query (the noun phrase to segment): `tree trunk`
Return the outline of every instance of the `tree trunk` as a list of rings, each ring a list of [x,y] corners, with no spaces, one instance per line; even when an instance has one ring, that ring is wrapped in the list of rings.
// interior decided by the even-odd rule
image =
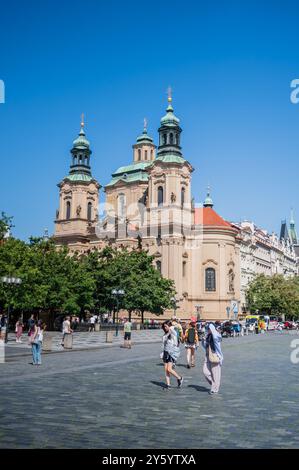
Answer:
[[[143,326],[144,323],[144,311],[141,311],[141,322]]]

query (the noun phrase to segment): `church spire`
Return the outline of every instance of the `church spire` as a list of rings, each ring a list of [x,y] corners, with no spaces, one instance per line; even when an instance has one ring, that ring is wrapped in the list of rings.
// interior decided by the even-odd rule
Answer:
[[[147,128],[147,120],[148,119],[144,118],[143,125],[143,133],[137,137],[136,142],[133,146],[133,159],[135,163],[152,161],[155,157],[155,151],[156,147],[153,142],[153,139],[148,135]]]
[[[91,176],[90,157],[92,152],[90,149],[90,144],[86,137],[84,129],[85,124],[84,119],[84,114],[81,115],[80,131],[77,138],[73,142],[73,146],[71,150],[72,158],[70,169],[70,175],[75,174],[82,174],[86,175]]]
[[[291,210],[290,227],[290,237],[293,244],[297,244],[298,242],[298,238],[296,230],[294,216],[294,212],[292,208]]]
[[[182,131],[179,125],[180,120],[175,116],[174,111],[172,104],[172,91],[170,87],[168,89],[168,105],[166,111],[166,115],[162,117],[161,121],[161,125],[158,130],[159,134],[159,138],[158,157],[162,157],[166,155],[174,155],[182,158],[180,143],[180,135]]]

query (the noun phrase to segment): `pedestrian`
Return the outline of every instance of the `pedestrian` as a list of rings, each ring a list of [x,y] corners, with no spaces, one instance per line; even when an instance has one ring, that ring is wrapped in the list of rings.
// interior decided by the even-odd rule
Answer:
[[[210,393],[211,395],[216,394],[219,392],[221,377],[221,369],[223,360],[223,356],[221,348],[221,344],[222,338],[220,333],[216,329],[214,323],[209,323],[207,326],[207,334],[203,342],[203,346],[205,350],[205,359],[203,368],[203,372],[206,379],[211,386]]]
[[[184,342],[186,350],[187,356],[187,368],[190,369],[191,367],[195,367],[195,352],[198,346],[199,342],[198,334],[196,328],[196,323],[192,321],[191,321],[189,325],[186,330],[184,337]]]
[[[72,328],[71,330],[70,316],[66,316],[64,322],[63,320],[62,328],[63,338],[62,336],[62,341],[61,345],[64,346],[64,343],[66,335],[74,333],[73,332]]]
[[[28,336],[30,336],[30,332],[33,327],[35,324],[35,318],[34,314],[31,314],[31,315],[27,322],[28,332]]]
[[[41,320],[38,321],[37,320],[33,326],[32,325],[30,339],[32,350],[33,365],[41,365],[41,354],[42,350],[43,334],[45,327],[45,326]]]
[[[6,340],[6,333],[8,326],[8,319],[6,315],[2,313],[0,322],[1,330],[1,340],[4,341]]]
[[[162,328],[164,332],[162,343],[162,352],[160,356],[163,360],[165,372],[166,382],[166,389],[170,391],[170,378],[172,374],[177,380],[178,388],[181,388],[184,379],[172,368],[175,363],[180,355],[179,342],[177,333],[171,321],[167,321],[162,324]]]
[[[131,344],[132,324],[132,323],[129,319],[125,319],[124,326],[124,348],[128,348],[131,349],[132,345]]]
[[[24,326],[21,318],[19,318],[15,325],[16,341],[17,343],[21,343],[22,342],[21,339],[23,332],[23,328]]]

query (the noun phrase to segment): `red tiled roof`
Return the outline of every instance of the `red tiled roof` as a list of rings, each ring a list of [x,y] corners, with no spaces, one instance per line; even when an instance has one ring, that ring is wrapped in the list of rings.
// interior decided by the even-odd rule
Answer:
[[[226,221],[213,210],[212,208],[208,207],[203,207],[201,208],[195,208],[194,219],[194,224],[197,225],[211,226],[220,227],[224,227],[233,229],[233,227],[230,223]]]

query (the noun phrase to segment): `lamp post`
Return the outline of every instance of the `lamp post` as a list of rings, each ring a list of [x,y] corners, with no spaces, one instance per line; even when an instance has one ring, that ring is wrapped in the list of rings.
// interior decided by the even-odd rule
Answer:
[[[112,292],[113,297],[115,297],[116,301],[117,308],[116,313],[116,331],[115,336],[118,336],[119,318],[118,319],[119,309],[119,302],[120,298],[124,296],[125,293],[123,289],[113,289]]]
[[[6,276],[1,278],[1,282],[7,286],[10,287],[19,285],[23,282],[22,281],[21,279],[17,277],[12,277]],[[10,297],[8,300],[7,316],[6,325],[5,339],[5,343],[9,342],[8,341],[8,332],[10,320]]]

